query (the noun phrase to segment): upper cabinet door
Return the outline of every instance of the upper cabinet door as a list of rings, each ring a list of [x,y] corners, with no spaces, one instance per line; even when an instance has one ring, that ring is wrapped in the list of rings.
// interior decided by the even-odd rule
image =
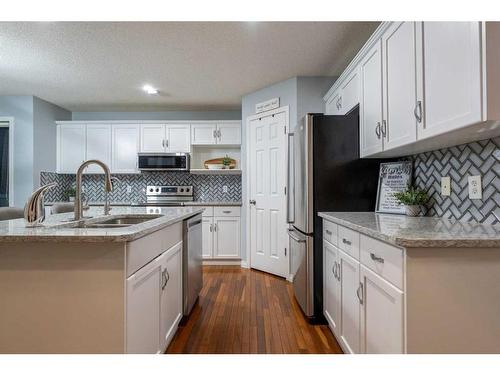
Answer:
[[[346,79],[341,86],[341,91],[339,104],[340,108],[340,114],[342,115],[346,114],[354,108],[359,102],[359,73],[357,67]]]
[[[337,91],[331,96],[326,104],[326,114],[329,115],[339,115],[341,114],[340,101],[340,91]]]
[[[75,174],[78,168],[86,159],[86,128],[84,124],[63,124],[58,126],[58,134],[59,138],[58,145],[58,156],[57,161],[58,167],[57,169],[59,173],[68,173]]]
[[[415,112],[417,105],[416,31],[416,22],[394,22],[382,36],[383,68],[383,81],[384,117],[382,129],[384,136],[384,150],[386,150],[411,143],[416,141],[417,123]]]
[[[165,125],[161,124],[144,124],[140,126],[141,132],[141,143],[140,152],[165,152],[166,144],[166,140]]]
[[[217,126],[217,144],[224,145],[241,145],[241,121],[231,123],[219,123]]]
[[[126,124],[122,125],[113,125],[112,130],[112,173],[138,173],[137,164],[137,154],[139,150],[140,130],[140,126],[135,124]]]
[[[111,169],[112,155],[112,134],[111,125],[107,124],[91,124],[86,127],[86,160],[95,159],[102,161]],[[104,173],[101,167],[93,164],[86,168],[86,173]]]
[[[166,151],[173,153],[190,153],[191,138],[190,129],[190,125],[182,124],[172,124],[166,126]]]
[[[216,144],[217,140],[216,135],[217,128],[215,123],[210,123],[206,124],[191,124],[191,144],[196,145],[209,145]]]
[[[423,104],[425,116],[425,123],[418,127],[418,133],[419,139],[430,137],[477,122],[482,120],[481,60],[481,29],[480,22],[423,22],[423,43],[424,99]]]
[[[382,101],[382,62],[381,43],[379,40],[367,54],[360,63],[360,79],[361,83],[360,102],[360,144],[361,156],[365,157],[378,152],[382,151],[382,119],[383,114]]]

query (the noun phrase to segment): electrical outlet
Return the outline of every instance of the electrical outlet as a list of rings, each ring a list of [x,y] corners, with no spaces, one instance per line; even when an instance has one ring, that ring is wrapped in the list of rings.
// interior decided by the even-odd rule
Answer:
[[[449,176],[445,176],[441,177],[441,195],[446,196],[450,196],[451,192],[451,180]]]
[[[482,199],[482,191],[481,176],[470,176],[469,175],[468,180],[469,198],[472,199]]]
[[[127,193],[131,193],[132,192],[132,188],[131,185],[127,185],[126,190]]]
[[[228,193],[228,186],[226,185],[225,184],[222,188],[223,193]]]

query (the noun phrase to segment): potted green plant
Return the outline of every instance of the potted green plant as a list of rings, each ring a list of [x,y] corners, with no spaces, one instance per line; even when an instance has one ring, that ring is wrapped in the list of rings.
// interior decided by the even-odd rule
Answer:
[[[426,191],[414,186],[408,185],[405,191],[399,192],[394,193],[394,196],[399,203],[405,205],[405,211],[407,216],[418,216],[422,211],[422,206],[427,202],[428,198]]]
[[[231,162],[231,158],[229,158],[227,154],[226,155],[223,159],[222,162],[224,170],[225,169],[229,169],[230,167]]]
[[[71,202],[73,202],[75,198],[76,193],[76,189],[74,187],[70,187],[64,191],[64,195],[65,199]]]

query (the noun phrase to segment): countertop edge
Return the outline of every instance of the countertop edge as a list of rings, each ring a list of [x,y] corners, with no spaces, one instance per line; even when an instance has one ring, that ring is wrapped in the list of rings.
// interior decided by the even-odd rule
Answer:
[[[317,215],[327,220],[354,230],[358,232],[374,238],[402,248],[486,248],[500,248],[500,239],[469,239],[465,238],[459,239],[415,239],[397,236],[389,236],[380,232],[340,218],[331,215],[320,211]]]

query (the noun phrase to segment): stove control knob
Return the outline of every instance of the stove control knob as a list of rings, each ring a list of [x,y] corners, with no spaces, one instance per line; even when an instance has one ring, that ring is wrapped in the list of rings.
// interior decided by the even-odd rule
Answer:
[[[184,189],[182,188],[181,187],[180,192],[184,192]]]
[[[156,192],[159,192],[159,188],[156,188]]]
[[[186,188],[186,192],[189,192],[191,190],[188,188]]]
[[[149,191],[152,192],[153,192],[153,188],[150,188]]]

